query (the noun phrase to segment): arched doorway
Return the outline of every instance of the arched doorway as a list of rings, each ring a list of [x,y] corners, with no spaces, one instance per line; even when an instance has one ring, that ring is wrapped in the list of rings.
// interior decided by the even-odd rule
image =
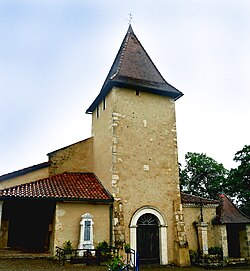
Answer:
[[[161,212],[157,209],[153,207],[149,206],[144,206],[136,211],[132,217],[130,225],[130,244],[131,248],[138,252],[139,252],[140,258],[144,258],[144,262],[156,261],[162,265],[168,264],[167,238],[167,224],[165,218]],[[150,250],[152,254],[146,254],[146,249]],[[147,238],[147,241],[145,245],[145,238]]]
[[[137,225],[137,251],[139,254],[141,263],[145,263],[149,264],[154,263],[158,263],[158,265],[160,261],[159,250],[159,223],[158,219],[155,215],[148,213],[146,213],[141,216],[138,220]]]

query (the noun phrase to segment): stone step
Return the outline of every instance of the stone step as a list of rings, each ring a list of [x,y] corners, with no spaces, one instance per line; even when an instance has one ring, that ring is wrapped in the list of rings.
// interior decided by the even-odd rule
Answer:
[[[231,265],[232,265],[247,264],[247,260],[244,258],[229,258],[228,260],[228,264]]]
[[[9,259],[29,259],[46,258],[53,258],[53,255],[50,253],[42,253],[26,252],[18,250],[4,249],[0,249],[0,258]]]

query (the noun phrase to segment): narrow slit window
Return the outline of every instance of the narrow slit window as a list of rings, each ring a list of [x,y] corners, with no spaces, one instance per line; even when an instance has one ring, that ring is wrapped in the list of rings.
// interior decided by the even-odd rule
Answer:
[[[140,91],[136,90],[135,93],[136,96],[140,96]]]
[[[99,104],[96,109],[96,118],[99,118]]]
[[[106,100],[104,96],[103,101],[103,109],[102,107],[103,111],[106,109]]]

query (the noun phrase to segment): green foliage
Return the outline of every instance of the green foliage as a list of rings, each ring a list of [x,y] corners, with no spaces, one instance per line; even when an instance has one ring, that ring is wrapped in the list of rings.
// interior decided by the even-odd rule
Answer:
[[[125,252],[128,253],[129,253],[130,249],[130,244],[125,244],[124,247]]]
[[[203,260],[206,264],[213,263],[217,263],[223,260],[223,251],[221,247],[214,246],[216,247],[210,247],[208,250],[208,254],[201,254],[199,251],[195,250],[189,250],[189,252],[191,264],[196,264]]]
[[[207,198],[217,198],[218,194],[225,193],[230,196],[242,211],[246,214],[250,216],[250,145],[245,145],[242,150],[238,151],[235,155],[234,160],[239,163],[239,166],[228,171],[223,165],[216,162],[216,161],[204,154],[188,152],[185,156],[185,166],[183,169],[179,163],[180,181],[181,191],[189,193],[193,195],[201,196]]]
[[[195,195],[208,198],[217,198],[219,193],[223,192],[223,186],[228,174],[228,170],[224,168],[224,166],[213,159],[202,153],[201,154],[197,153],[188,152],[185,156],[185,160],[186,164],[183,170],[180,167],[180,180],[181,188],[182,192],[186,192]]]
[[[223,256],[223,251],[221,247],[216,246],[208,248],[208,253],[211,255],[218,255]]]
[[[199,258],[200,256],[198,251],[196,250],[189,250],[189,252],[191,264],[198,263],[199,262]]]
[[[98,246],[97,244],[96,249],[105,250],[107,250],[109,247],[108,243],[104,240],[104,241],[98,243]]]
[[[119,271],[124,265],[125,264],[123,259],[122,256],[113,256],[106,264],[110,271]]]
[[[98,258],[99,256],[104,262],[108,261],[112,258],[113,254],[111,251],[109,244],[105,241],[102,241],[101,243],[100,241],[96,247],[97,251]]]
[[[240,208],[242,211],[248,215],[250,215],[250,145],[245,145],[242,150],[238,151],[235,155],[234,160],[235,161],[239,163],[238,167],[230,170],[229,176],[227,180],[226,187],[226,192],[227,194],[235,199],[236,203]]]
[[[63,248],[66,254],[71,254],[73,249],[72,244],[70,240],[66,241],[65,241],[63,245],[64,245]]]
[[[204,259],[207,264],[215,263],[219,263],[219,262],[223,261],[223,251],[221,247],[220,247],[214,246],[216,247],[210,247],[208,250],[209,255],[208,253],[208,255],[204,255]]]

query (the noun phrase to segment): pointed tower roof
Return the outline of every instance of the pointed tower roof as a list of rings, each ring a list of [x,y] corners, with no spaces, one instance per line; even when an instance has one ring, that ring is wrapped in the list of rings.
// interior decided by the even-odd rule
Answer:
[[[130,24],[124,39],[119,50],[111,68],[99,94],[92,104],[86,111],[86,113],[92,113],[101,101],[114,86],[132,88],[161,95],[170,97],[175,100],[184,95],[178,90],[166,82],[152,61],[147,53],[134,33]]]

